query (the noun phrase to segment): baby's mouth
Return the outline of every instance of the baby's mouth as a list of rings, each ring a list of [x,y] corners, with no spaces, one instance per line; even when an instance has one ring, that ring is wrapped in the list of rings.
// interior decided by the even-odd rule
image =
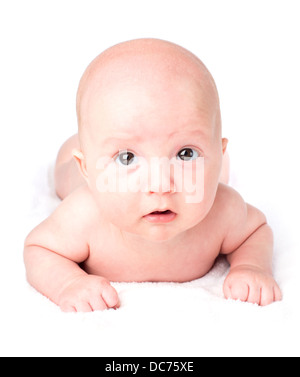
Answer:
[[[168,214],[172,212],[173,211],[167,210],[163,211],[155,211],[150,213],[153,214],[158,214],[156,215],[163,214]]]
[[[144,219],[151,223],[168,223],[174,220],[177,215],[177,214],[170,210],[167,210],[163,211],[154,211],[144,216]]]

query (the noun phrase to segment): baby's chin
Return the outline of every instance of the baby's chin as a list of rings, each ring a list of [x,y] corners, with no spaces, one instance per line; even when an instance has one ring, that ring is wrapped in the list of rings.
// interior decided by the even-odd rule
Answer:
[[[148,241],[159,244],[179,241],[180,238],[184,237],[186,233],[189,229],[184,228],[184,229],[179,228],[178,226],[161,224],[156,224],[158,225],[152,225],[148,227],[139,233],[138,235],[146,241]]]
[[[158,224],[160,225],[153,225],[149,227],[143,227],[143,229],[129,229],[123,230],[128,234],[140,240],[142,245],[143,241],[155,243],[160,244],[165,243],[169,243],[167,242],[177,239],[175,238],[179,236],[183,233],[181,231],[164,225]]]

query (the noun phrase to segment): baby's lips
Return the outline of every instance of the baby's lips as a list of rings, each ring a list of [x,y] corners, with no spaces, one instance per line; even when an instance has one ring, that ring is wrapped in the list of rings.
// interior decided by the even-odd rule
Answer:
[[[170,210],[161,211],[157,210],[156,210],[144,216],[144,217],[148,222],[153,223],[169,223],[173,221],[176,217],[178,215],[174,212]]]

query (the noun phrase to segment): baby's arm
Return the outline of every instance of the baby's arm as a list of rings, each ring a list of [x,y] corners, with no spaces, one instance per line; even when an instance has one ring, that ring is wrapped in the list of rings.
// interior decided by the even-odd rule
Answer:
[[[88,213],[87,206],[79,191],[65,199],[52,215],[34,229],[25,239],[24,257],[28,281],[31,285],[58,305],[65,311],[82,311],[101,310],[112,307],[119,307],[118,295],[107,279],[97,276],[89,275],[78,266],[89,257],[89,247],[87,242],[89,229]]]
[[[222,246],[222,252],[227,254],[227,258],[230,264],[230,271],[224,283],[224,293],[226,298],[238,299],[245,301],[262,305],[267,305],[273,302],[281,299],[281,293],[279,288],[272,275],[273,234],[271,229],[268,225],[265,217],[263,213],[257,209],[245,203],[239,195],[235,192],[228,221],[229,226],[227,235]]]

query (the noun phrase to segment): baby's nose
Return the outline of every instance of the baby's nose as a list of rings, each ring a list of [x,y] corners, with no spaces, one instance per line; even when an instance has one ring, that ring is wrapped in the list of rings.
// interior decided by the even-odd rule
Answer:
[[[160,194],[171,193],[175,192],[174,182],[172,177],[171,166],[170,162],[168,158],[152,158],[150,165],[150,169],[148,177],[148,193],[156,193]]]

